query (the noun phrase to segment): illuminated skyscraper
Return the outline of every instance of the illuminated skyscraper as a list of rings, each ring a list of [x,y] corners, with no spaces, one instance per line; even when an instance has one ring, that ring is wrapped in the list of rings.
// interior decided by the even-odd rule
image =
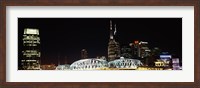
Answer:
[[[132,50],[132,57],[134,58],[138,58],[140,55],[139,51],[140,53],[139,41],[134,41],[134,43],[131,43],[129,44]]]
[[[81,54],[81,59],[85,59],[88,58],[88,54],[86,50],[87,49],[82,49]]]
[[[148,42],[140,41],[141,42],[137,41],[134,41],[134,43],[130,43],[130,45],[132,49],[132,54],[134,55],[131,55],[135,58],[139,57],[142,58],[149,56],[150,56],[150,52],[152,51],[148,48]]]
[[[151,55],[150,54],[151,51],[148,46],[148,42],[140,41],[139,46],[140,44],[140,49],[139,56],[142,58],[144,58]]]
[[[116,33],[116,24],[115,27],[115,31],[113,31],[112,26],[112,21],[110,21],[110,37],[108,45],[108,60],[111,61],[116,59],[120,57],[120,48],[119,43],[115,41],[114,36]]]
[[[26,28],[24,29],[23,40],[23,52],[22,50],[23,58],[21,60],[21,65],[23,70],[40,70],[40,59],[41,55],[40,48],[40,44],[39,29]]]

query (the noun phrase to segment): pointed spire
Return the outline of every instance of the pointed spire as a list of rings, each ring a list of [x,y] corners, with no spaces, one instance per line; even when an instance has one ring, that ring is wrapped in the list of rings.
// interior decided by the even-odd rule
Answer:
[[[116,25],[115,23],[115,28],[114,35],[116,35],[117,30],[116,29]]]
[[[112,24],[112,20],[110,20],[110,39],[113,39],[113,35]]]

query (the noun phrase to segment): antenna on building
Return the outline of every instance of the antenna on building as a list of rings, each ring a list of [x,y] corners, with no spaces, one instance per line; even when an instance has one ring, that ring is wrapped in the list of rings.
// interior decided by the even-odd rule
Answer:
[[[113,39],[113,35],[112,24],[112,20],[110,20],[110,39]]]
[[[110,20],[110,30],[112,30],[112,20]]]
[[[117,31],[116,29],[116,25],[115,23],[115,28],[114,35],[115,35]]]

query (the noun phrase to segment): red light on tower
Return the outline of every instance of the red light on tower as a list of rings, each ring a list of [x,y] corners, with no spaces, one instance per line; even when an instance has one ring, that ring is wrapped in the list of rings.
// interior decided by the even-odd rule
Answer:
[[[140,42],[138,41],[134,41],[135,44],[138,44]]]

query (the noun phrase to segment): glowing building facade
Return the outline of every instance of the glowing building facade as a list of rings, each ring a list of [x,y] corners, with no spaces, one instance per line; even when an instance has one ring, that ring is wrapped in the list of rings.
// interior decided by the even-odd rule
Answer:
[[[155,66],[158,67],[167,67],[171,68],[172,67],[171,64],[172,66],[171,62],[172,56],[169,54],[161,54],[160,57],[161,58],[156,60],[158,61],[155,61]]]
[[[23,58],[21,60],[21,66],[22,68],[20,69],[25,70],[40,70],[40,59],[41,55],[40,48],[40,44],[39,29],[26,28],[24,29],[23,40],[23,52],[22,50]]]
[[[150,54],[151,51],[148,46],[148,42],[140,41],[139,46],[140,44],[140,48],[139,57],[144,58],[151,55]]]
[[[140,57],[140,52],[139,41],[134,41],[134,42],[129,44],[132,50],[132,57],[136,58]]]
[[[41,65],[41,69],[44,70],[55,70],[56,68],[55,64],[47,64],[45,65]]]
[[[110,37],[108,45],[108,61],[111,61],[116,59],[120,57],[120,47],[119,43],[115,41],[114,36],[116,33],[116,24],[115,27],[115,31],[113,31],[112,22],[111,20],[110,22]]]
[[[160,56],[160,60],[161,60],[165,63],[165,67],[171,67],[172,63],[171,65],[172,61],[171,58],[172,60],[172,55],[168,54],[161,54]]]
[[[137,41],[134,41],[134,43],[130,43],[130,45],[132,49],[132,56],[135,58],[139,58],[137,57],[142,58],[144,58],[151,55],[150,54],[151,51],[148,46],[148,42],[140,41],[141,42]]]
[[[181,68],[179,62],[179,58],[172,58],[172,64],[173,70],[181,70]]]

